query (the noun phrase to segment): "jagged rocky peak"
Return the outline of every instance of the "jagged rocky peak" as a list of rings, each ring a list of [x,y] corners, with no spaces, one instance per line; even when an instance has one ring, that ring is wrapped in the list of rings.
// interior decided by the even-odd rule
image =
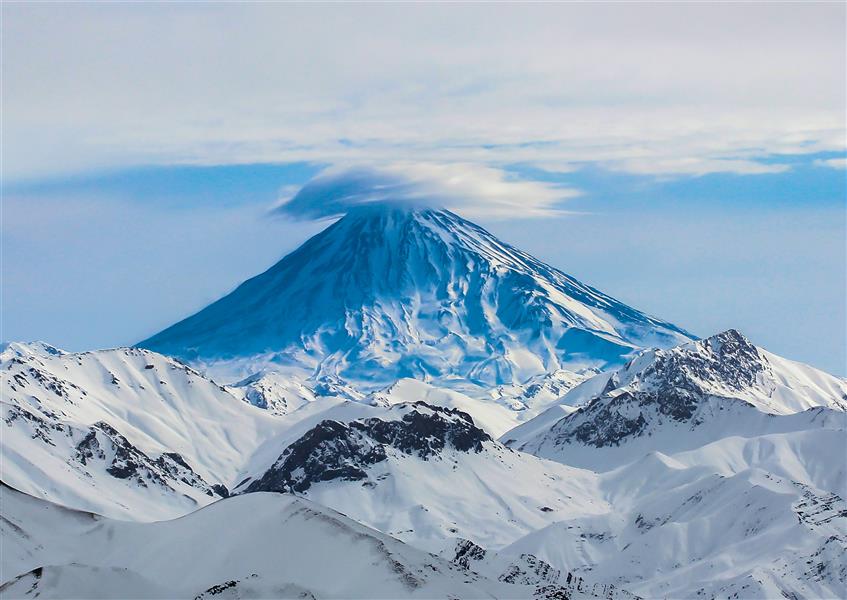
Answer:
[[[758,376],[769,368],[768,361],[755,345],[734,328],[705,339],[664,351],[655,351],[653,362],[638,376],[643,380],[654,376],[666,385],[690,389],[701,388],[711,385],[738,390],[742,390],[756,385]]]
[[[367,418],[344,423],[332,420],[323,420],[285,449],[271,468],[260,477],[244,488],[245,492],[267,491],[290,492],[304,492],[316,483],[335,480],[354,481],[368,479],[368,467],[386,460],[390,454],[413,455],[426,460],[450,450],[461,452],[482,452],[484,442],[492,441],[490,436],[475,425],[469,415],[459,410],[434,406],[421,402],[396,404],[386,412],[385,418]]]
[[[138,345],[185,359],[210,363],[236,360],[265,361],[271,364],[303,365],[319,376],[340,376],[347,380],[365,379],[385,384],[403,377],[424,379],[457,376],[487,385],[527,381],[530,377],[564,367],[572,370],[621,364],[634,352],[645,347],[667,347],[692,339],[685,331],[634,309],[503,242],[480,227],[446,210],[379,205],[355,209],[270,268],[203,310],[148,339]]]
[[[774,355],[756,346],[737,330],[731,329],[710,337],[669,349],[646,351],[610,375],[597,375],[607,378],[601,391],[584,399],[579,409],[556,422],[547,430],[532,434],[532,439],[508,444],[515,447],[537,449],[546,444],[577,443],[596,447],[617,446],[633,438],[649,435],[666,425],[683,424],[691,430],[728,412],[748,409],[768,414],[787,415],[811,409],[847,410],[847,382],[807,366]],[[520,438],[520,431],[509,432],[515,441]]]

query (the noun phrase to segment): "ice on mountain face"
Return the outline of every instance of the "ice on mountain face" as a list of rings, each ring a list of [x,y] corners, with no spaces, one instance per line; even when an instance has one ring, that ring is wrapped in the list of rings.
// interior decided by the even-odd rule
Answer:
[[[631,591],[649,597],[845,597],[847,581],[847,471],[842,459],[847,442],[847,382],[769,353],[732,330],[698,342],[674,326],[649,318],[498,241],[486,232],[446,211],[377,207],[352,212],[273,267],[206,309],[147,342],[190,361],[227,387],[175,359],[137,348],[68,354],[41,342],[0,346],[3,479],[25,493],[3,488],[0,598],[93,596],[235,598],[264,597],[476,597],[628,599]]]
[[[651,346],[667,347],[691,339],[686,332],[633,309],[506,244],[479,227],[447,211],[379,206],[356,209],[266,271],[200,312],[138,345],[202,364],[230,360],[282,366],[300,365],[318,374],[385,384],[404,377],[428,380],[456,377],[487,385],[522,382],[535,375],[565,367],[573,369],[621,364],[634,350]]]

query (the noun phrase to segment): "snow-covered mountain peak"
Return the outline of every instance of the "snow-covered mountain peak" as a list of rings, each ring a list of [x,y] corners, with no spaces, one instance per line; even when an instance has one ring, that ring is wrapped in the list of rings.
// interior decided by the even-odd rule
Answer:
[[[66,352],[47,343],[42,341],[34,341],[30,342],[7,342],[0,344],[0,363],[15,358],[25,358],[35,356],[57,356],[66,354]]]
[[[144,347],[199,363],[242,362],[246,364],[299,365],[318,375],[339,375],[348,380],[368,380],[377,388],[402,377],[445,380],[456,377],[482,384],[522,383],[533,376],[565,367],[571,370],[622,364],[631,354],[645,347],[666,347],[690,340],[691,336],[677,327],[643,314],[510,246],[478,226],[445,210],[379,205],[355,209],[270,268],[195,315],[140,343]]]
[[[710,337],[668,349],[661,349],[644,352],[609,377],[602,393],[614,395],[623,391],[656,393],[662,399],[666,400],[681,393],[743,400],[768,413],[789,414],[818,406],[847,410],[847,382],[805,365],[784,359],[756,346],[737,330],[731,329]]]
[[[735,329],[731,329],[710,337],[668,349],[648,350],[632,360],[610,378],[606,391],[625,386],[637,384],[645,388],[660,389],[669,385],[719,394],[731,395],[756,385],[763,373],[771,369],[768,361],[755,345]]]
[[[576,460],[568,447],[612,448],[634,443],[653,448],[666,444],[678,448],[721,438],[735,432],[739,434],[776,426],[794,427],[817,420],[819,411],[825,412],[820,418],[838,428],[847,410],[847,382],[805,365],[782,358],[756,346],[734,329],[708,338],[669,349],[644,352],[616,372],[598,375],[571,390],[560,402],[578,405],[578,409],[565,415],[553,408],[502,436],[510,446],[548,457],[569,453],[569,461]],[[776,421],[768,417],[795,415],[797,419]]]

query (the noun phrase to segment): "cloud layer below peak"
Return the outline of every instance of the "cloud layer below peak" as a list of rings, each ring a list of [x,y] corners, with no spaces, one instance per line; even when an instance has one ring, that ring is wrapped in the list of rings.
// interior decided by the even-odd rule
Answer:
[[[379,167],[365,166],[331,167],[312,179],[295,194],[273,210],[274,214],[305,220],[313,220],[337,217],[358,206],[381,204],[402,204],[450,209],[470,217],[504,218],[511,217],[539,217],[562,213],[559,203],[577,195],[578,191],[534,181],[519,180],[499,169],[473,164],[392,163]]]

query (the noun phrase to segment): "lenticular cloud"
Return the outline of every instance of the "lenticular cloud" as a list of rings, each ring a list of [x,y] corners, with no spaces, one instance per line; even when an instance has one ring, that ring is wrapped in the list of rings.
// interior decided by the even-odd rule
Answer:
[[[403,204],[436,208],[447,208],[474,217],[538,217],[561,213],[559,203],[578,194],[576,190],[539,182],[517,179],[502,170],[484,166],[463,164],[397,163],[382,167],[360,166],[344,168],[334,167],[326,170],[311,180],[292,197],[274,209],[274,213],[304,220],[333,218],[344,214],[354,207],[373,204]]]

